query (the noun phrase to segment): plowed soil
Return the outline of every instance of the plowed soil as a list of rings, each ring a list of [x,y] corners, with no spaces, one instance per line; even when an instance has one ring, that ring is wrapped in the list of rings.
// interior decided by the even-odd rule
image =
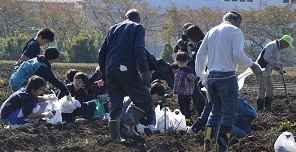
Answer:
[[[108,120],[94,119],[93,120],[54,126],[41,121],[39,126],[35,128],[26,126],[22,126],[14,130],[8,130],[0,127],[0,151],[76,151],[146,151],[152,152],[161,151],[192,151],[196,152],[203,151],[203,142],[204,132],[202,131],[194,135],[189,135],[183,132],[179,132],[167,134],[157,134],[145,138],[145,142],[139,142],[131,140],[127,140],[120,144],[111,142],[108,129]],[[286,96],[281,77],[275,73],[274,78],[275,87],[273,104],[272,102],[273,111],[268,113],[259,113],[257,118],[253,121],[252,128],[252,133],[241,139],[237,139],[233,138],[230,143],[230,151],[235,152],[269,152],[274,151],[274,143],[279,135],[284,131],[289,131],[296,135],[296,128],[293,123],[296,121],[296,109],[295,76],[286,76],[286,81],[287,85],[290,104],[285,103]],[[240,92],[240,96],[250,101],[257,110],[256,102],[257,88],[255,77],[252,75],[246,78],[244,87]],[[12,63],[2,63],[0,69],[1,70],[0,77],[0,102],[2,103],[8,96],[7,90],[8,80],[12,71]],[[170,107],[171,110],[178,107],[177,103],[168,99],[163,105]],[[54,66],[55,73],[65,73],[67,69],[64,67]],[[90,75],[95,67],[90,68],[79,68]],[[292,122],[287,125],[283,125],[283,122]],[[58,75],[59,78],[64,77],[63,75]],[[196,112],[192,114],[196,117]]]

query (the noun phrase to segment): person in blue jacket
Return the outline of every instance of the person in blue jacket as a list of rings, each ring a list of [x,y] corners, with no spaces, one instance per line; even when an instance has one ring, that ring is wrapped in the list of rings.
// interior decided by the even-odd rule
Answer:
[[[257,113],[255,109],[246,99],[239,97],[238,100],[238,110],[239,112],[238,117],[233,127],[233,130],[231,134],[232,137],[241,138],[245,137],[246,135],[251,133],[251,122],[257,117]],[[204,128],[208,120],[208,118],[212,109],[213,105],[212,102],[207,102],[204,107],[204,109],[200,117],[198,117],[194,124],[187,129],[187,133],[190,134],[198,133],[202,128]],[[205,95],[206,97],[205,93],[202,92],[203,95],[206,99]]]
[[[106,78],[106,84],[111,103],[110,112],[110,118],[109,127],[112,140],[116,142],[121,142],[120,137],[138,140],[144,139],[139,134],[135,132],[134,127],[142,117],[147,110],[151,103],[152,99],[148,89],[151,78],[151,74],[149,70],[145,45],[145,28],[140,23],[141,18],[139,12],[135,9],[131,9],[124,15],[124,21],[112,26],[109,30],[99,52],[99,64],[103,79]],[[121,134],[119,133],[120,127],[119,116],[122,110],[122,104],[123,98],[127,95],[132,99],[134,104],[129,110],[124,123],[124,127],[121,132]]]
[[[59,56],[59,51],[58,49],[53,47],[48,47],[50,48],[47,48],[44,55],[40,55],[35,58],[29,60],[22,63],[13,73],[10,78],[9,84],[13,91],[17,91],[18,90],[22,87],[26,85],[29,78],[34,75],[37,75],[41,77],[45,80],[51,83],[51,84],[59,89],[67,95],[67,100],[72,100],[72,98],[68,90],[65,86],[54,74],[51,68],[51,64],[55,62],[55,61]]]

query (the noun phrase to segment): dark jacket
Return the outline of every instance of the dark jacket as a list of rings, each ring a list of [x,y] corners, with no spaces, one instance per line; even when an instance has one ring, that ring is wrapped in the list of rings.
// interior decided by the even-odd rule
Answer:
[[[110,28],[101,48],[99,54],[99,59],[98,57],[101,72],[103,77],[105,76],[105,70],[114,67],[118,67],[122,65],[126,66],[129,70],[136,72],[138,69],[141,72],[145,71],[149,71],[149,68],[147,60],[147,56],[145,46],[145,30],[143,26],[128,19],[124,21],[115,25]]]
[[[3,108],[1,112],[1,119],[5,119],[9,117],[11,113],[15,111],[16,110],[21,108],[24,115],[26,117],[31,114],[36,104],[36,100],[34,96],[30,93],[26,92],[25,88],[21,88],[21,89],[14,93],[6,100],[4,104],[6,104]],[[9,107],[8,105],[6,102],[9,102]]]
[[[37,57],[39,54],[40,56],[40,45],[38,43],[35,39],[36,38],[31,38],[26,44],[22,52],[22,55],[24,55],[28,57],[30,59]]]
[[[49,82],[54,86],[61,90],[61,91],[67,95],[69,95],[69,91],[68,90],[62,82],[54,75],[52,71],[51,66],[46,58],[43,55],[39,56],[37,58],[38,61],[43,62],[48,66],[46,67],[40,66],[42,67],[38,68],[35,74],[41,77],[45,80]]]

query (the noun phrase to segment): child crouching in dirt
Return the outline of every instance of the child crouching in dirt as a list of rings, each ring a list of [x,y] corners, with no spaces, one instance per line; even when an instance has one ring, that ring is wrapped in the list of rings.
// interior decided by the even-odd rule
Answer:
[[[157,129],[155,128],[156,122],[155,105],[159,102],[164,95],[165,93],[165,88],[163,84],[162,84],[160,80],[157,79],[152,82],[152,83],[149,91],[151,95],[152,99],[152,102],[148,109],[145,113],[143,117],[139,120],[139,124],[136,125],[137,131],[139,133],[142,135],[150,135]],[[127,109],[133,105],[133,103],[130,97],[125,97],[123,102],[123,106],[122,111],[120,117],[121,125],[125,121],[126,113],[129,110]]]
[[[108,96],[107,91],[104,80],[102,78],[102,72],[101,74],[100,70],[99,66],[98,66],[95,71],[89,79],[84,88],[87,93],[94,99],[95,98],[99,98],[102,100],[100,101],[105,101]],[[112,105],[110,104],[112,103],[108,102],[104,104],[105,118],[105,119],[109,119],[110,114],[109,111],[109,107]]]
[[[238,108],[239,114],[237,119],[233,127],[233,130],[231,134],[232,137],[241,138],[242,138],[251,133],[251,122],[257,117],[257,113],[255,109],[247,100],[240,97],[238,99]],[[208,120],[208,118],[212,109],[213,105],[213,103],[208,101],[205,105],[200,117],[199,116],[193,125],[188,127],[187,132],[189,134],[195,134],[199,132],[202,128],[204,128]],[[203,87],[200,82],[199,84],[198,82],[198,87],[203,97],[207,100],[205,92],[201,91],[201,87]]]
[[[40,107],[37,103],[37,99],[39,95],[43,93],[46,86],[46,84],[44,80],[40,77],[35,75],[35,76],[30,77],[27,84],[25,88],[22,88],[16,92],[11,95],[2,105],[0,111],[1,109],[1,118],[4,125],[10,125],[14,128],[21,124],[25,124],[27,119],[37,119],[46,118],[50,119],[54,117],[55,113],[55,111],[51,111],[40,113],[36,113],[39,111]]]
[[[89,120],[92,118],[93,118],[96,106],[95,102],[91,101],[92,99],[92,97],[87,94],[86,93],[83,87],[87,83],[88,79],[88,77],[86,74],[86,73],[81,72],[77,72],[74,76],[73,83],[71,83],[67,85],[66,86],[70,93],[72,97],[73,97],[80,102],[81,106],[79,109],[79,107],[75,109],[72,113],[62,113],[62,118],[67,122],[73,122],[76,116],[81,116],[85,119]],[[60,99],[66,95],[61,91],[60,90],[57,92],[57,96],[59,100]]]

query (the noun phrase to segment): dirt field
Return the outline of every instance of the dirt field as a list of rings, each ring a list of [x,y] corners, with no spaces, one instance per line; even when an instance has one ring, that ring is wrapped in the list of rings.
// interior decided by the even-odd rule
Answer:
[[[164,135],[155,135],[146,137],[146,143],[140,143],[130,140],[125,141],[121,145],[111,142],[108,131],[108,122],[104,120],[95,119],[89,122],[71,123],[60,126],[55,126],[43,124],[36,128],[31,128],[24,126],[14,130],[7,130],[0,127],[0,151],[111,151],[147,151],[151,152],[162,151],[192,151],[197,152],[203,150],[203,142],[204,132],[200,132],[195,135],[188,135],[182,132]],[[296,128],[294,124],[295,120],[296,107],[295,103],[296,98],[295,75],[291,75],[286,76],[286,80],[288,87],[288,94],[290,98],[291,104],[287,105],[285,102],[285,92],[282,83],[282,79],[275,73],[274,78],[275,87],[274,98],[272,105],[273,109],[273,113],[260,113],[258,117],[254,121],[252,127],[252,133],[243,139],[231,139],[230,151],[235,152],[269,152],[274,151],[273,145],[278,136],[284,131],[289,131],[296,135]],[[0,102],[2,103],[7,97],[7,81],[12,71],[12,62],[6,62],[0,61]],[[256,101],[257,87],[254,76],[250,76],[245,80],[245,84],[239,95],[249,100],[256,109]],[[95,66],[91,65],[86,66],[73,64],[67,66],[58,64],[53,66],[53,68],[58,77],[64,79],[64,73],[70,68],[76,68],[90,74],[94,71]],[[176,103],[169,100],[164,104],[172,109],[177,107]],[[295,69],[291,69],[286,72],[290,73]],[[284,123],[290,121],[290,124]]]

